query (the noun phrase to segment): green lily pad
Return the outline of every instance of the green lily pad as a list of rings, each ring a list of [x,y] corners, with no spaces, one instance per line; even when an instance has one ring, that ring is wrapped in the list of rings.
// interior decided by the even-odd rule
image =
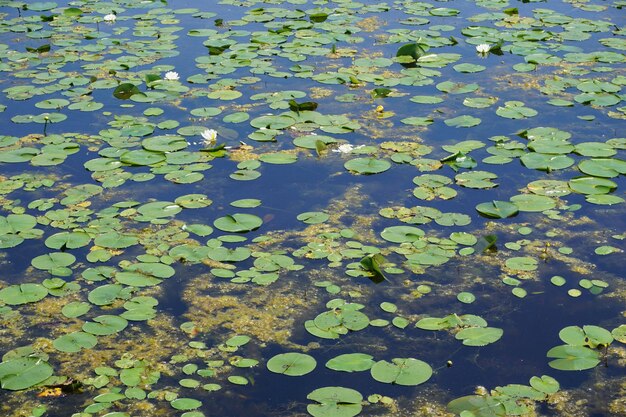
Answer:
[[[418,228],[410,226],[392,226],[384,229],[381,233],[381,237],[387,241],[395,243],[412,242],[419,239],[425,235],[424,231]]]
[[[236,214],[224,216],[219,218],[214,221],[214,226],[218,229],[223,231],[236,233],[239,232],[246,232],[254,230],[260,227],[263,223],[262,219],[255,215],[236,213]]]
[[[48,290],[40,284],[30,283],[9,286],[0,290],[0,301],[8,305],[19,305],[29,303],[36,302],[44,298],[48,294]]]
[[[78,352],[84,349],[89,349],[93,347],[97,344],[97,338],[91,334],[79,331],[77,332],[70,333],[59,337],[53,341],[53,346],[58,350],[63,352],[72,353]]]
[[[174,409],[183,411],[194,410],[202,406],[202,402],[198,400],[190,398],[179,397],[170,402],[170,404]]]
[[[31,357],[21,357],[7,360],[0,363],[0,386],[2,389],[13,390],[13,391],[27,389],[44,381],[50,377],[54,371],[52,367],[45,361],[39,358]]]
[[[128,324],[127,320],[121,317],[112,315],[101,315],[93,318],[93,321],[84,323],[82,327],[84,332],[99,336],[106,335],[110,335],[118,332],[126,328]]]
[[[464,345],[471,346],[485,346],[495,342],[501,338],[503,334],[503,330],[498,328],[486,327],[471,327],[460,330],[455,336],[455,339],[462,340]]]
[[[600,363],[600,357],[599,352],[583,346],[561,345],[552,348],[547,353],[547,357],[556,359],[549,362],[549,366],[555,369],[567,371],[576,370],[584,370],[593,368]]]
[[[360,174],[375,174],[380,173],[386,171],[391,167],[391,163],[385,160],[381,160],[374,158],[356,158],[345,162],[344,167],[349,171]]]
[[[369,370],[374,364],[373,357],[369,355],[361,353],[354,353],[350,354],[345,354],[337,356],[331,359],[326,363],[326,367],[333,370],[347,372],[356,372]]]
[[[298,214],[297,219],[307,224],[318,224],[326,221],[331,217],[327,214],[322,212],[307,212]]]
[[[62,313],[65,317],[72,318],[76,318],[87,313],[91,308],[90,304],[85,302],[81,302],[75,301],[76,302],[71,302],[65,305],[62,309]]]
[[[488,217],[495,218],[506,218],[514,216],[519,212],[518,206],[512,203],[504,201],[497,201],[496,200],[489,202],[481,203],[476,206],[476,210],[481,214]]]
[[[417,359],[411,358],[393,358],[392,362],[382,361],[376,362],[372,367],[370,371],[373,378],[380,382],[387,383],[391,383],[408,386],[418,385],[428,380],[432,375],[432,368],[426,363]]]
[[[363,399],[362,395],[357,391],[352,389],[341,387],[330,386],[328,387],[318,388],[307,395],[307,399],[317,402],[319,404],[309,404],[306,411],[314,417],[353,417],[359,414],[362,409],[361,403]]]
[[[312,372],[316,366],[316,361],[312,356],[295,352],[291,352],[289,353],[279,354],[271,358],[267,363],[267,369],[273,372],[290,376],[301,376]]]
[[[518,207],[519,211],[530,212],[540,212],[551,209],[556,207],[556,201],[553,199],[547,196],[531,194],[520,194],[510,198],[511,202]]]
[[[538,262],[535,258],[529,257],[514,257],[506,260],[505,263],[506,267],[514,270],[523,271],[531,271],[536,270],[538,266]]]

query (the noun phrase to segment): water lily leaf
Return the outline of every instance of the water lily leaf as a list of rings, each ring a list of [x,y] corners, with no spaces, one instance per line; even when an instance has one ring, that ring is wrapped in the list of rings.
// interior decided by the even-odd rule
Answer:
[[[409,67],[414,66],[414,62],[424,55],[429,48],[426,44],[418,43],[413,42],[403,45],[398,49],[396,53],[396,57],[400,59],[401,65]]]
[[[45,242],[45,245],[50,248],[63,250],[68,249],[74,249],[82,247],[87,245],[91,241],[91,237],[87,233],[83,232],[61,232],[53,235],[47,238]]]
[[[520,211],[529,212],[540,212],[551,209],[556,207],[556,201],[550,197],[546,196],[530,194],[520,194],[510,198],[511,202],[517,206]]]
[[[614,339],[622,343],[626,343],[626,325],[621,325],[613,329],[611,333]]]
[[[555,369],[562,370],[584,370],[593,368],[600,363],[600,357],[599,352],[583,346],[562,345],[551,348],[547,353],[547,357],[556,359],[549,362],[549,366]]]
[[[253,208],[257,207],[261,205],[261,200],[255,199],[239,199],[241,200],[237,200],[230,203],[231,206],[239,208]]]
[[[503,334],[503,330],[499,328],[485,327],[472,327],[468,328],[464,328],[455,335],[456,340],[462,340],[464,345],[471,346],[485,346],[495,342],[501,338]]]
[[[506,218],[511,217],[516,215],[519,211],[518,206],[512,203],[504,201],[497,201],[495,200],[490,202],[481,203],[476,206],[476,210],[481,214],[488,217],[495,218]]]
[[[447,405],[448,410],[463,417],[504,417],[507,415],[507,411],[501,400],[496,397],[488,395],[484,396],[480,395],[471,395],[455,399]]]
[[[440,83],[436,85],[436,88],[441,91],[450,94],[462,94],[469,93],[475,91],[479,88],[479,85],[475,83],[467,84],[461,83],[457,83],[450,81],[446,81]]]
[[[536,270],[538,266],[538,262],[536,259],[529,257],[514,257],[506,260],[505,263],[506,267],[513,270],[524,271],[531,271]]]
[[[120,161],[129,165],[144,166],[154,165],[166,160],[166,156],[162,153],[158,152],[153,152],[141,149],[126,152],[120,156]]]
[[[567,195],[571,193],[571,190],[567,182],[558,180],[539,180],[531,182],[527,186],[528,190],[534,194],[546,196],[551,197],[559,197]]]
[[[419,239],[425,235],[424,231],[418,228],[410,226],[392,226],[384,229],[381,233],[381,237],[386,240],[394,243],[413,242]]]
[[[273,153],[262,154],[259,158],[259,160],[266,163],[275,164],[291,164],[296,162],[298,158],[295,154],[284,152],[277,152]]]
[[[75,301],[76,302],[71,302],[67,304],[63,307],[61,311],[64,316],[70,318],[76,318],[87,313],[91,308],[90,304],[85,302],[81,302]]]
[[[83,349],[89,349],[93,347],[97,344],[97,338],[91,334],[79,331],[77,332],[73,332],[59,337],[53,341],[54,348],[62,352],[73,353],[81,351]]]
[[[496,114],[502,117],[512,119],[521,119],[535,116],[539,113],[535,110],[524,106],[524,103],[517,101],[507,101],[504,106],[498,107]]]
[[[400,385],[411,386],[418,385],[428,380],[432,375],[432,368],[426,363],[417,359],[411,358],[394,358],[391,363],[383,360],[374,364],[371,369],[371,374],[374,379],[380,382],[387,383],[392,383]]]
[[[560,385],[557,380],[547,375],[542,375],[541,377],[533,376],[530,380],[530,385],[537,390],[546,394],[552,394],[556,393],[560,389]]]
[[[369,355],[361,353],[354,353],[350,354],[345,354],[337,356],[331,359],[326,363],[326,367],[333,370],[347,372],[353,372],[369,370],[374,364],[373,357]]]
[[[453,118],[444,120],[445,124],[452,127],[471,127],[479,125],[481,123],[481,119],[479,118],[467,115],[458,116]]]
[[[401,122],[408,125],[415,126],[427,126],[433,123],[434,121],[432,118],[428,117],[406,117],[408,118],[401,119]]]
[[[126,298],[127,294],[124,290],[124,286],[117,284],[105,284],[94,289],[90,292],[88,296],[88,300],[93,304],[102,306],[111,304],[118,298]]]
[[[97,236],[94,240],[94,244],[105,248],[120,249],[126,248],[134,245],[138,243],[138,239],[136,237],[119,233],[113,231]]]
[[[586,201],[593,204],[604,205],[610,205],[619,204],[625,201],[622,197],[617,196],[613,195],[599,194],[595,194],[593,195],[587,195],[585,198]]]
[[[267,363],[267,369],[273,372],[290,376],[301,376],[312,372],[316,366],[316,361],[312,356],[305,354],[294,352],[279,354],[271,358]]]
[[[309,404],[306,411],[314,417],[353,417],[359,414],[362,409],[361,403],[363,399],[362,395],[357,391],[349,388],[329,386],[317,389],[307,395],[307,399],[312,400],[320,404]]]
[[[568,184],[571,189],[575,192],[583,194],[608,194],[617,188],[617,184],[609,179],[596,177],[580,177],[569,180]]]
[[[113,92],[114,97],[124,100],[130,99],[134,94],[141,93],[138,87],[131,83],[123,83],[117,86]]]
[[[381,269],[382,264],[386,263],[385,259],[382,254],[376,253],[378,254],[368,255],[364,257],[360,260],[360,264],[363,269],[369,272],[372,276],[371,278],[374,283],[379,283],[387,279],[386,278]]]
[[[195,208],[200,208],[207,207],[212,204],[212,200],[208,198],[208,196],[204,194],[188,194],[176,198],[175,203],[181,207],[190,209]],[[163,208],[164,214],[170,215],[175,214],[179,212],[176,207],[164,206]],[[154,215],[154,213],[150,213],[150,215]],[[145,212],[141,214],[146,214]]]
[[[30,357],[21,357],[7,360],[0,363],[0,388],[10,390],[21,390],[29,388],[44,381],[52,375],[54,371],[52,367],[45,361],[40,358]]]
[[[246,232],[254,230],[260,227],[263,223],[262,219],[255,215],[236,213],[236,214],[224,216],[219,218],[214,221],[214,226],[218,229],[223,231],[236,233],[239,232]]]
[[[82,327],[83,331],[91,334],[100,336],[105,335],[110,335],[118,332],[126,328],[128,324],[127,320],[121,317],[112,315],[101,315],[93,318],[93,321],[84,323]]]
[[[36,302],[42,299],[48,294],[48,290],[40,284],[30,283],[24,283],[26,284],[12,285],[0,290],[0,301],[8,305],[19,305],[29,303]]]
[[[469,304],[473,303],[476,299],[476,298],[472,293],[466,292],[459,292],[461,293],[457,294],[457,299],[461,302],[465,304]]]
[[[574,346],[587,346],[591,348],[596,348],[599,346],[608,346],[613,340],[611,333],[607,330],[601,327],[590,325],[586,325],[581,328],[577,326],[568,326],[562,329],[559,333],[559,338],[566,344]]]
[[[391,167],[391,163],[385,160],[381,160],[374,158],[357,158],[347,161],[343,166],[348,170],[355,173],[362,174],[375,174],[380,173],[386,171]]]
[[[578,167],[580,171],[588,175],[596,177],[611,178],[626,174],[626,161],[614,158],[593,158],[595,159],[585,160],[579,163]]]
[[[72,273],[67,267],[76,261],[76,257],[70,253],[58,252],[54,252],[33,258],[31,262],[32,266],[41,270],[46,270],[54,275],[66,276]]]
[[[202,402],[198,400],[190,398],[179,397],[170,402],[170,405],[175,409],[185,411],[194,410],[202,406]]]
[[[533,152],[523,154],[520,160],[527,168],[550,172],[556,170],[568,168],[574,164],[574,159],[564,155],[555,155]]]
[[[142,143],[142,147],[148,151],[163,152],[173,152],[185,149],[188,145],[187,141],[183,137],[174,135],[164,135],[162,136],[156,136],[145,139]]]
[[[332,143],[337,143],[337,140],[331,137],[322,135],[303,135],[305,136],[300,136],[293,140],[293,144],[296,146],[308,149],[315,150],[317,142],[320,141],[325,145],[334,144]]]
[[[327,214],[322,212],[307,212],[298,214],[297,219],[307,224],[318,224],[326,221],[331,217]]]

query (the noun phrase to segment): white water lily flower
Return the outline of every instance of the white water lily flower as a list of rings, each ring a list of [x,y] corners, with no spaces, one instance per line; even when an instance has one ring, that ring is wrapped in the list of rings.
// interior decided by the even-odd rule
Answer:
[[[177,72],[173,71],[167,71],[164,77],[165,80],[172,81],[176,81],[180,79],[179,75]]]
[[[203,144],[207,146],[214,144],[216,141],[217,135],[217,131],[213,129],[207,129],[200,133],[203,138]]]
[[[476,46],[476,51],[481,54],[487,54],[490,50],[491,46],[488,44],[480,44]]]
[[[111,13],[104,16],[103,19],[105,22],[109,22],[111,23],[115,22],[116,18],[116,15],[112,13]]]
[[[349,153],[356,149],[358,149],[364,146],[365,145],[354,146],[350,144],[342,144],[336,149],[331,150],[334,152],[343,153]]]

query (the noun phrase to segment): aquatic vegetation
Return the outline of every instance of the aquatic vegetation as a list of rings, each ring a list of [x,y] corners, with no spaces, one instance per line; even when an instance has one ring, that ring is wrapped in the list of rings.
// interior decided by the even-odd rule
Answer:
[[[234,0],[185,6],[156,2],[0,2],[0,110],[6,122],[0,132],[0,265],[0,414],[14,416],[246,415],[354,416],[359,415],[469,416],[622,414],[626,286],[622,274],[625,157],[626,142],[619,130],[624,117],[624,30],[618,26],[623,2],[505,3],[486,0],[455,0],[447,4],[292,0]],[[503,379],[512,383],[486,390]],[[472,396],[466,387],[480,386]]]

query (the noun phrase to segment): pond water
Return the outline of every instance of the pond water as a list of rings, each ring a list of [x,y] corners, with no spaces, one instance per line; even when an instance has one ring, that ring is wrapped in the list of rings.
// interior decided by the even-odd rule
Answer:
[[[348,0],[184,1],[0,1],[0,265],[0,412],[1,416],[315,416],[626,416],[626,285],[624,280],[625,64],[624,0],[529,1],[483,0],[357,2]]]

